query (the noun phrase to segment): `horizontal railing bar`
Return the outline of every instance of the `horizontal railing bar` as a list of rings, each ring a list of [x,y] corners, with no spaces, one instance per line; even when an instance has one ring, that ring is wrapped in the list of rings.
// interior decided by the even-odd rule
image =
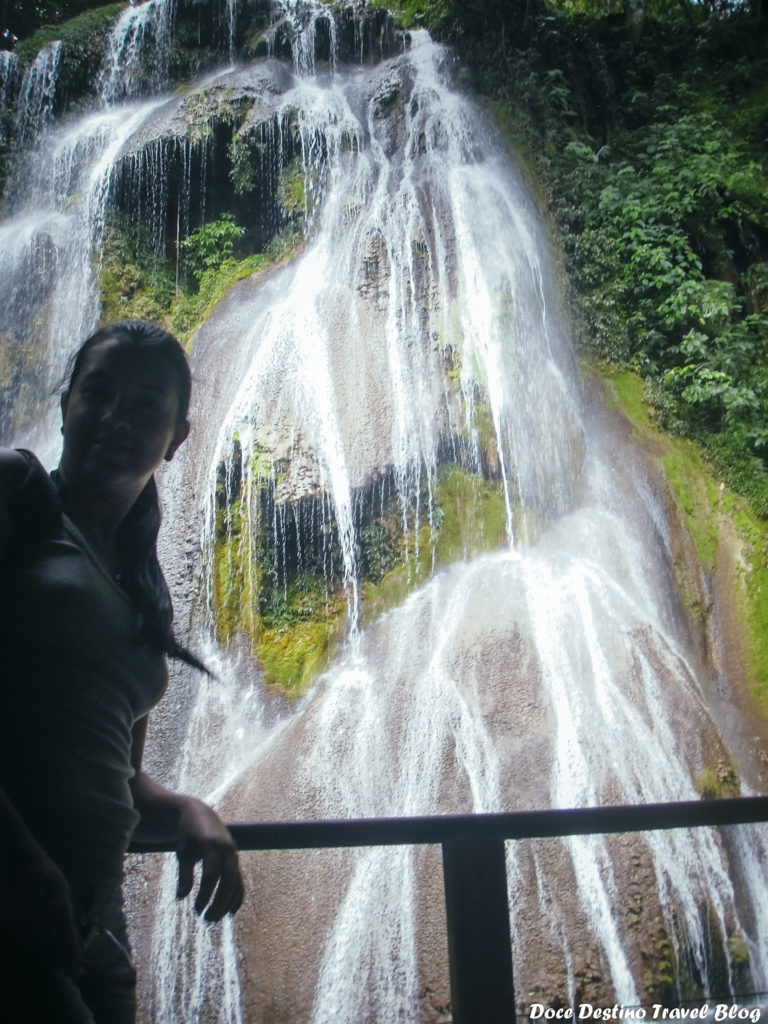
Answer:
[[[512,840],[563,837],[575,835],[639,832],[677,828],[744,824],[768,821],[768,797],[758,796],[638,805],[617,805],[587,808],[525,811],[505,813],[341,820],[232,823],[229,827],[240,850],[271,850],[337,848],[369,846],[440,844],[457,840],[488,838]],[[131,852],[168,852],[174,849],[173,844],[137,840],[131,847]]]

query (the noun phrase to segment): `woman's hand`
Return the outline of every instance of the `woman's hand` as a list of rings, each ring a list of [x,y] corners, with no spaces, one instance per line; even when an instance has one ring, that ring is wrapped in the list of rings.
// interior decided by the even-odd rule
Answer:
[[[135,839],[171,841],[175,844],[179,865],[178,898],[184,898],[190,893],[194,884],[194,868],[197,863],[203,864],[200,883],[194,906],[196,912],[204,915],[206,921],[217,922],[228,913],[234,914],[242,904],[244,892],[235,843],[229,831],[214,811],[199,799],[170,791],[147,775],[141,768],[147,721],[145,716],[135,724],[133,732],[132,759],[135,774],[130,783],[136,808],[142,817],[134,835]]]
[[[196,914],[204,914],[205,921],[218,922],[228,913],[234,914],[242,904],[244,891],[235,844],[229,831],[212,809],[201,801],[193,797],[177,796],[179,803],[179,813],[177,839],[177,855],[179,863],[177,898],[185,898],[193,889],[195,864],[201,863],[202,871],[194,907]]]

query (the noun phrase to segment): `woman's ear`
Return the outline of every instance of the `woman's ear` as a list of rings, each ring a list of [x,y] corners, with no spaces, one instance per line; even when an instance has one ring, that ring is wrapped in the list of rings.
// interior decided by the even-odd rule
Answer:
[[[164,461],[171,461],[178,449],[188,436],[190,431],[190,423],[186,420],[176,426],[173,438],[164,456]]]

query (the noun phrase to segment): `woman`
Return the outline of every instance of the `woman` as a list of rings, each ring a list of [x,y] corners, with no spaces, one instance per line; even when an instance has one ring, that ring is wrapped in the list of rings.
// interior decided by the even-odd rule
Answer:
[[[148,711],[162,696],[167,682],[166,655],[203,667],[173,638],[172,606],[155,548],[160,516],[153,474],[161,463],[172,459],[189,432],[190,375],[182,348],[169,333],[139,321],[125,321],[97,331],[79,349],[61,402],[63,449],[59,467],[50,477],[30,453],[0,448],[0,878],[0,971],[6,975],[0,991],[0,1019],[16,1022],[127,1024],[134,1020],[134,973],[129,957],[121,901],[122,862],[130,837],[175,841],[179,863],[179,897],[192,891],[194,864],[203,862],[195,910],[214,922],[239,908],[244,895],[234,842],[216,814],[199,800],[170,792],[147,776],[141,766]]]

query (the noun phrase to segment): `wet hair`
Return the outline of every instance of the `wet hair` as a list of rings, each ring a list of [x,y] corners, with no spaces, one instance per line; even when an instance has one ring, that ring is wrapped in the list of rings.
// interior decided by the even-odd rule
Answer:
[[[144,635],[171,658],[179,659],[207,673],[207,668],[190,652],[177,641],[172,628],[173,608],[171,596],[157,556],[157,540],[161,523],[161,513],[156,483],[152,476],[120,526],[117,536],[117,545],[122,569],[121,586],[134,601],[140,613]],[[178,398],[177,422],[185,421],[188,415],[191,393],[191,375],[184,350],[173,335],[156,325],[138,320],[125,320],[101,328],[85,340],[73,357],[66,387],[71,390],[83,367],[87,353],[106,341],[115,341],[140,353],[152,354],[162,358],[173,372]]]

